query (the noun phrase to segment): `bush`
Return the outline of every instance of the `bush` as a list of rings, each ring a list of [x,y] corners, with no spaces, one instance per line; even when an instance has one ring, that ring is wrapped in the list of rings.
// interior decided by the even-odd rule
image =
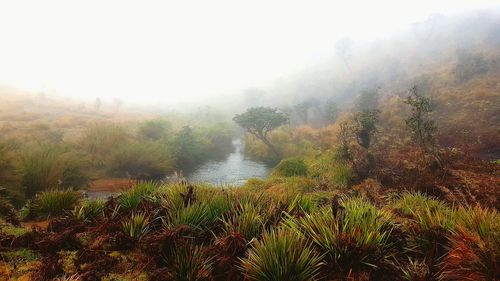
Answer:
[[[257,242],[253,248],[248,252],[248,256],[241,260],[241,268],[250,280],[267,281],[305,281],[314,280],[318,274],[319,270],[322,265],[320,255],[316,253],[308,243],[299,236],[292,232],[282,229],[278,229],[264,234],[262,240]]]
[[[56,216],[61,215],[68,211],[72,210],[78,202],[82,195],[79,192],[71,190],[52,190],[40,193],[34,198],[33,205],[33,209],[36,215],[41,218],[46,218],[52,216]]]
[[[106,202],[103,200],[90,200],[86,199],[86,200],[81,201],[79,205],[75,207],[74,211],[73,209],[73,214],[77,219],[88,222],[91,221],[95,221],[97,218],[102,217]]]
[[[111,175],[119,177],[127,177],[138,178],[142,180],[161,179],[173,171],[173,161],[166,146],[157,142],[147,142],[145,143],[135,143],[124,145],[113,151],[107,163]]]
[[[80,145],[89,153],[97,155],[107,155],[111,151],[120,146],[128,142],[129,136],[124,128],[117,125],[111,124],[104,125],[96,125],[87,129],[80,141]]]
[[[390,245],[387,240],[391,232],[392,227],[388,220],[388,215],[377,209],[371,204],[363,199],[355,198],[347,200],[341,204],[344,211],[339,212],[335,218],[332,214],[332,210],[325,208],[318,213],[308,214],[300,218],[294,218],[290,216],[286,219],[285,224],[288,228],[296,234],[310,241],[325,253],[325,258],[327,262],[332,262],[346,273],[350,271],[358,272],[367,269],[372,269],[377,268],[377,264],[382,262],[390,249]]]
[[[53,146],[41,146],[27,151],[22,160],[21,168],[22,184],[26,189],[26,194],[31,197],[38,192],[54,188],[80,187],[88,183],[88,177],[82,173],[83,164],[79,157],[73,153],[61,147]]]
[[[152,182],[142,182],[131,188],[119,194],[118,199],[118,205],[122,210],[129,211],[137,208],[142,201],[149,199],[153,199],[154,194],[159,190],[160,186],[159,184]]]
[[[149,228],[149,219],[145,214],[141,213],[136,213],[138,214],[132,214],[130,218],[122,223],[122,229],[125,234],[137,241],[138,241],[148,232]]]
[[[145,122],[140,125],[139,130],[139,136],[145,139],[152,140],[158,140],[166,138],[169,131],[171,130],[172,126],[169,122],[163,119],[153,119],[155,120],[150,120]]]
[[[280,161],[280,163],[276,166],[274,170],[274,174],[278,176],[288,177],[297,176],[306,176],[308,171],[307,172],[307,167],[303,160],[302,159],[294,158],[287,158],[289,159],[284,159]]]

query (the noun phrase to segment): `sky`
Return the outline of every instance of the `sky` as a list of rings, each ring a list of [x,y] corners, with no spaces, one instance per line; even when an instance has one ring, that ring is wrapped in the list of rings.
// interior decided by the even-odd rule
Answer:
[[[499,1],[485,0],[458,1],[449,0],[391,1],[387,0],[371,1],[259,0],[246,1],[230,0],[191,1],[187,0],[172,1],[82,0],[44,0],[0,0],[0,84],[36,92],[57,93],[86,100],[119,98],[127,102],[173,104],[204,99],[217,95],[240,91],[247,87],[264,85],[272,80],[298,70],[305,65],[319,61],[333,52],[336,40],[347,37],[359,42],[372,40],[400,30],[412,23],[424,20],[432,13],[456,13],[469,10],[497,6]]]

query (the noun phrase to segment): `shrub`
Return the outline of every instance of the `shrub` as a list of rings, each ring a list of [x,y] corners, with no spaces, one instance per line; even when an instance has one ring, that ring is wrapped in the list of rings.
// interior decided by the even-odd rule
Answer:
[[[144,122],[140,125],[138,135],[145,139],[154,140],[158,140],[166,138],[167,134],[171,130],[172,126],[167,120],[161,119],[155,119]]]
[[[342,205],[344,211],[339,213],[335,218],[332,214],[332,211],[328,208],[323,208],[320,212],[312,214],[306,214],[300,218],[294,218],[290,216],[285,220],[285,225],[295,233],[310,241],[324,252],[326,260],[335,264],[345,273],[353,270],[354,272],[365,269],[371,269],[376,268],[378,263],[382,262],[386,256],[391,246],[387,241],[392,229],[392,225],[388,222],[388,215],[382,211],[377,209],[371,204],[363,199],[353,198],[345,201]]]
[[[113,151],[107,162],[110,174],[119,177],[127,177],[138,178],[144,180],[159,179],[164,177],[173,170],[173,161],[166,146],[157,142],[147,142],[143,143],[133,143],[121,146]]]
[[[321,256],[315,252],[309,244],[299,236],[292,232],[282,229],[278,229],[264,234],[261,241],[256,242],[255,246],[250,250],[247,257],[241,260],[241,268],[250,280],[267,281],[299,281],[314,280],[317,276],[322,265],[321,260]]]
[[[158,191],[160,187],[159,183],[151,182],[141,182],[135,186],[119,194],[118,199],[118,204],[122,210],[129,211],[134,209],[138,207],[141,202],[148,199],[155,199],[154,196]]]
[[[130,219],[126,220],[127,221],[122,222],[122,229],[125,234],[134,239],[138,241],[148,232],[149,228],[149,218],[143,213],[137,213],[131,215]]]
[[[43,217],[56,216],[64,214],[64,213],[73,209],[81,197],[81,195],[79,192],[71,190],[51,190],[40,193],[34,198],[33,205],[33,209],[35,213],[38,217]]]
[[[88,177],[82,173],[83,164],[79,157],[73,153],[61,147],[53,146],[42,146],[28,150],[22,159],[21,170],[22,180],[22,184],[26,189],[27,196],[32,196],[38,192],[54,188],[61,187],[65,188],[70,187],[79,187],[88,183]]]
[[[276,166],[274,170],[274,174],[278,176],[288,177],[297,176],[306,176],[308,171],[307,172],[307,167],[303,160],[302,159],[292,158],[287,158],[289,159],[284,159],[280,161],[280,163]]]
[[[99,155],[105,155],[124,144],[128,142],[129,136],[124,128],[117,125],[111,124],[102,124],[98,125],[94,125],[86,130],[83,136],[79,141],[81,146],[89,153]]]
[[[86,199],[86,200],[81,201],[79,205],[74,208],[73,212],[73,216],[74,216],[78,219],[86,222],[93,221],[102,216],[105,206],[106,202],[103,200],[90,200]]]

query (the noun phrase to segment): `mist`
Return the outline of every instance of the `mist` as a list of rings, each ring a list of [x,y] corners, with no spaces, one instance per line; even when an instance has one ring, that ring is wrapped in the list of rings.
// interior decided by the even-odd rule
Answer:
[[[133,1],[87,1],[78,3],[63,1],[17,1],[0,3],[0,84],[32,92],[63,96],[89,102],[98,98],[111,103],[118,98],[128,105],[153,105],[179,109],[225,105],[230,108],[252,98],[249,89],[261,89],[264,95],[259,103],[270,103],[285,96],[299,102],[309,95],[329,96],[345,94],[347,86],[338,81],[377,61],[396,72],[405,66],[404,60],[410,58],[401,50],[412,44],[425,44],[425,50],[439,50],[441,43],[460,45],[467,41],[467,34],[460,38],[460,29],[446,30],[454,22],[473,13],[487,13],[491,19],[489,23],[498,25],[498,5],[493,1],[420,1],[412,3],[393,1],[335,3],[330,1],[305,2],[299,1],[254,1],[250,2],[228,1],[192,1],[174,2],[154,1],[139,4]],[[313,88],[307,86],[311,76],[326,80]],[[357,80],[373,79],[364,75]],[[368,85],[353,86],[358,90]],[[449,31],[447,39],[440,36]]]

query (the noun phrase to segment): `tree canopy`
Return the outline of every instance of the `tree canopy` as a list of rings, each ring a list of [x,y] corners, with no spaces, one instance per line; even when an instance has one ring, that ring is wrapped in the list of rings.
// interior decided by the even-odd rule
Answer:
[[[235,115],[233,119],[238,125],[245,129],[252,134],[262,141],[279,157],[279,153],[276,149],[267,138],[269,132],[280,126],[287,124],[290,118],[283,112],[279,112],[277,108],[265,107],[254,107],[249,109],[244,113]]]

